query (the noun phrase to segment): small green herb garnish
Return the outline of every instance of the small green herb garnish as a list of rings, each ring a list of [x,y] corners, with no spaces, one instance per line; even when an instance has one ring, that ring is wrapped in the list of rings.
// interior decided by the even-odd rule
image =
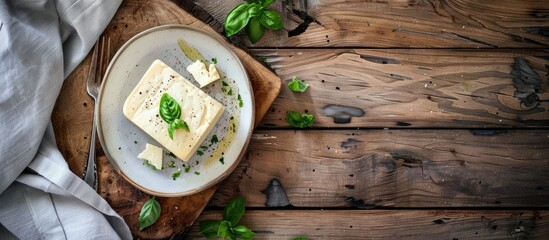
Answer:
[[[210,240],[217,237],[221,237],[229,239],[236,239],[238,238],[246,240],[251,240],[256,235],[253,231],[243,225],[239,225],[240,220],[244,214],[245,210],[245,199],[241,197],[233,200],[228,204],[224,211],[223,218],[222,220],[208,220],[200,222],[200,233]]]
[[[181,171],[176,171],[178,172],[174,172],[172,175],[172,179],[175,180],[177,179],[175,178],[177,178],[181,175]]]
[[[160,203],[155,199],[155,195],[151,199],[147,200],[143,206],[142,207],[139,216],[139,229],[140,231],[144,229],[145,228],[150,226],[156,222],[160,215],[161,211]]]
[[[229,86],[227,82],[223,81],[222,82],[222,91],[226,94],[232,96],[233,94],[232,90]]]
[[[196,175],[200,175],[200,172],[196,171],[193,173]]]
[[[168,155],[174,158],[178,158],[177,157],[174,153],[170,152],[169,153]]]
[[[239,102],[239,107],[242,108],[243,106],[243,101],[240,94],[239,93],[237,98]]]
[[[212,58],[211,60],[213,64],[217,64],[217,58],[213,57],[215,58]]]
[[[185,173],[188,173],[190,170],[191,166],[189,165],[185,165],[184,168]]]
[[[292,111],[288,111],[286,115],[286,120],[289,125],[295,127],[299,128],[303,128],[311,126],[314,122],[315,117],[313,116],[315,115],[307,114],[301,114],[297,112]]]
[[[155,166],[151,164],[149,160],[145,160],[144,162],[147,167],[150,167],[154,170],[158,170]]]
[[[224,164],[224,157],[222,157],[218,160],[223,164]]]
[[[176,166],[174,161],[170,161],[170,162],[167,167],[171,168],[175,168]]]
[[[214,144],[218,142],[218,138],[217,135],[213,135],[211,139],[211,143]]]
[[[204,152],[203,152],[199,150],[196,152],[198,156],[203,156],[204,154]]]
[[[166,93],[164,93],[161,98],[159,112],[162,119],[169,124],[168,132],[171,139],[173,139],[173,134],[175,130],[181,128],[189,133],[188,125],[184,121],[180,119],[181,109],[179,105],[176,100]]]
[[[298,237],[295,237],[291,240],[311,240],[307,237],[301,236],[296,236]]]
[[[252,43],[256,43],[263,35],[266,28],[273,30],[279,30],[283,28],[283,20],[277,12],[267,9],[268,6],[272,4],[275,0],[249,0],[245,3],[243,3],[234,8],[227,16],[225,23],[225,33],[227,37],[229,37],[244,29],[247,25],[247,33],[248,37]]]
[[[307,89],[309,85],[310,84],[305,83],[301,80],[298,79],[294,76],[292,79],[292,81],[288,83],[288,86],[292,91],[297,92],[305,92]]]
[[[207,146],[200,146],[201,149],[206,150],[210,147]]]

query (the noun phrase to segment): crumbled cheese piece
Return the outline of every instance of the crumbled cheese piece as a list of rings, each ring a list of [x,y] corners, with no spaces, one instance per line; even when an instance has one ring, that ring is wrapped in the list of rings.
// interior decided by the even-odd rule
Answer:
[[[149,164],[153,166],[157,169],[162,169],[162,152],[163,154],[162,148],[160,148],[154,145],[147,143],[144,151],[140,153],[137,157],[141,159],[147,160]]]
[[[186,68],[188,72],[189,72],[200,85],[201,88],[221,78],[214,63],[209,65],[209,71],[206,67],[205,63],[204,63],[199,60],[197,60],[197,61],[190,65]]]

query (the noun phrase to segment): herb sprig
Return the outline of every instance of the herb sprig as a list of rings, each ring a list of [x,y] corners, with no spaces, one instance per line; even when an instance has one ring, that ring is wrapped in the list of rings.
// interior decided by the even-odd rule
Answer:
[[[253,231],[243,225],[238,225],[245,211],[245,199],[242,197],[233,200],[228,204],[224,211],[222,220],[207,220],[200,223],[200,233],[206,237],[206,238],[211,239],[218,237],[227,238],[225,239],[233,240],[238,238],[246,240],[251,240],[256,235]]]
[[[275,11],[267,9],[275,0],[247,0],[247,2],[240,4],[228,13],[225,23],[225,33],[227,37],[230,37],[243,29],[247,26],[247,33],[248,37],[252,43],[256,43],[263,36],[265,29],[278,30],[282,29],[284,24],[279,14]]]

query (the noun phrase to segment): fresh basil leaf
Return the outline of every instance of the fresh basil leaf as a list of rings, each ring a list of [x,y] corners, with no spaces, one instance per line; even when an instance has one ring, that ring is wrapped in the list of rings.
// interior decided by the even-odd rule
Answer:
[[[231,201],[224,210],[223,219],[229,221],[231,225],[232,226],[236,226],[244,214],[245,210],[245,198],[241,197]]]
[[[147,227],[148,227],[155,223],[160,216],[161,210],[160,203],[155,199],[155,195],[151,199],[147,200],[143,206],[142,207],[139,216],[139,229],[140,231]]]
[[[215,58],[212,58],[211,60],[213,64],[217,64],[217,58],[213,57]]]
[[[292,79],[292,81],[288,83],[288,86],[292,91],[297,92],[305,92],[307,89],[309,85],[310,84],[304,83],[305,82],[299,80],[294,76]]]
[[[291,240],[310,240],[308,237],[300,236],[296,237],[295,237]]]
[[[217,135],[214,134],[211,139],[211,143],[214,144],[218,142],[219,141]]]
[[[180,128],[188,132],[190,131],[188,125],[183,121],[179,119],[175,119],[172,123],[169,124],[168,133],[169,133],[169,137],[173,140],[173,135],[175,131],[175,130]]]
[[[259,16],[259,20],[264,27],[268,29],[275,30],[279,30],[283,28],[283,23],[282,19],[278,13],[274,11],[266,9],[264,9]]]
[[[275,0],[259,0],[259,4],[260,3],[262,7],[267,7],[271,5],[274,1]]]
[[[265,27],[262,25],[257,17],[255,17],[250,20],[250,21],[247,28],[247,34],[250,41],[250,42],[254,44],[259,41],[264,34]]]
[[[219,227],[217,232],[217,236],[220,237],[231,239],[235,239],[235,237],[233,233],[232,234],[232,229],[229,221],[223,220],[219,225]]]
[[[236,237],[245,240],[252,240],[255,235],[255,232],[254,232],[248,228],[242,225],[238,225],[234,227],[233,228],[233,232],[235,233]]]
[[[190,170],[191,166],[189,165],[187,165],[183,168],[185,168],[185,173],[188,173]]]
[[[260,15],[262,10],[261,7],[261,5],[254,3],[249,5],[251,6],[248,8],[248,12],[250,16],[250,18],[252,18],[256,17]]]
[[[289,125],[295,127],[299,128],[303,128],[311,126],[314,122],[314,115],[308,114],[301,114],[297,112],[292,111],[288,111],[286,115],[286,120]]]
[[[255,3],[242,3],[229,12],[225,21],[225,33],[227,37],[229,37],[235,34],[241,30],[247,25],[249,20],[251,16],[250,17],[249,8]]]
[[[208,220],[200,222],[200,234],[204,235],[206,238],[211,239],[216,238],[217,236],[217,234],[220,224],[221,221],[215,220]]]
[[[175,99],[168,94],[164,93],[161,98],[160,102],[160,106],[159,113],[162,119],[165,121],[169,124],[173,122],[174,120],[179,118],[181,114],[181,109],[179,105]]]

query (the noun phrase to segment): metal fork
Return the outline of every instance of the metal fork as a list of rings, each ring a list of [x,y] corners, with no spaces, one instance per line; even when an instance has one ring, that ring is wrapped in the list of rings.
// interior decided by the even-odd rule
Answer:
[[[104,70],[110,58],[109,56],[110,50],[110,37],[107,41],[106,50],[105,47],[105,37],[101,37],[101,41],[97,41],[93,50],[92,57],[87,80],[87,92],[94,100],[96,102],[100,87]],[[95,190],[97,190],[98,186],[97,166],[95,150],[96,142],[96,120],[95,113],[96,115],[95,107],[93,117],[88,160],[85,169],[83,180]]]

